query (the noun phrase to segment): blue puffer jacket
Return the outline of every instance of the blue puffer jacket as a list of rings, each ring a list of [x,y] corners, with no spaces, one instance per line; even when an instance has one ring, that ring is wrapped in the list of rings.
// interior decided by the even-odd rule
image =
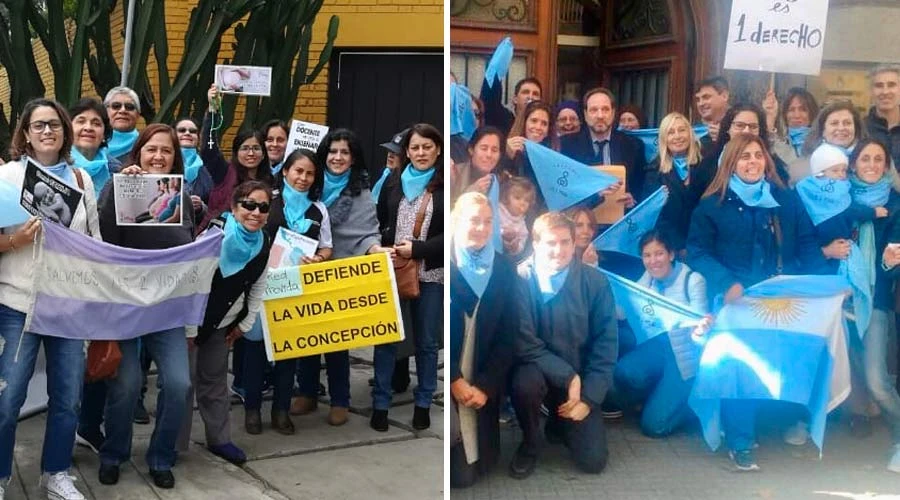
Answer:
[[[812,224],[795,192],[772,185],[772,195],[781,206],[774,208],[750,207],[745,204],[729,189],[722,201],[717,194],[703,198],[693,213],[687,241],[687,264],[706,278],[711,301],[736,283],[741,283],[745,288],[778,274],[805,274],[809,262],[820,262],[824,259],[816,242]],[[782,242],[777,242],[776,227],[780,228]]]

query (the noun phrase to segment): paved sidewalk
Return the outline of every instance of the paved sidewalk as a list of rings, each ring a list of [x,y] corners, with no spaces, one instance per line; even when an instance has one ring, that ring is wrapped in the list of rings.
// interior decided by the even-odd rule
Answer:
[[[453,499],[525,500],[530,499],[590,499],[597,498],[621,500],[684,499],[698,500],[781,499],[790,500],[813,499],[900,499],[900,475],[885,471],[887,456],[891,445],[889,432],[879,421],[872,436],[859,440],[851,436],[845,421],[830,421],[823,460],[812,444],[799,448],[783,444],[777,429],[762,428],[757,458],[762,472],[744,473],[733,472],[726,452],[713,453],[704,444],[698,430],[691,430],[666,439],[655,440],[641,435],[634,416],[608,425],[610,457],[607,469],[600,476],[577,472],[563,445],[545,445],[534,474],[526,480],[514,480],[507,475],[508,464],[521,438],[519,428],[507,426],[503,428],[501,461],[491,474],[469,489],[450,491]]]
[[[412,389],[416,383],[414,369],[409,391],[395,397],[395,405],[389,415],[391,426],[387,433],[376,432],[367,425],[372,405],[367,381],[373,374],[370,349],[351,352],[351,381],[352,396],[350,421],[340,428],[327,425],[327,397],[323,398],[318,411],[311,415],[292,418],[296,428],[295,436],[282,436],[269,427],[269,402],[263,404],[263,435],[249,436],[243,430],[244,413],[242,405],[233,405],[231,417],[233,440],[247,452],[249,460],[243,467],[236,467],[209,453],[203,445],[203,424],[198,412],[194,412],[193,443],[190,452],[180,455],[175,469],[176,487],[169,491],[153,487],[144,458],[153,425],[135,425],[132,462],[122,466],[120,482],[115,486],[102,486],[96,478],[100,460],[88,448],[76,447],[73,472],[77,477],[76,486],[90,499],[115,500],[197,499],[286,500],[331,500],[357,498],[376,499],[443,499],[443,410],[435,404],[431,410],[432,428],[418,433],[411,428],[412,408]],[[47,415],[43,413],[20,422],[17,435],[14,477],[6,500],[46,499],[38,486],[41,444]],[[155,377],[151,377],[147,408],[155,408]],[[442,375],[438,390],[442,392]]]

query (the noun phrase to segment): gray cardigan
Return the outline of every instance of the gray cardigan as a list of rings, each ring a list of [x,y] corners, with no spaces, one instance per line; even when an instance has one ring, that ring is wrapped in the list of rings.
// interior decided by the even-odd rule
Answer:
[[[364,255],[370,247],[381,243],[381,238],[375,205],[369,189],[362,189],[357,196],[351,196],[347,189],[328,209],[331,226],[334,259],[355,256]]]

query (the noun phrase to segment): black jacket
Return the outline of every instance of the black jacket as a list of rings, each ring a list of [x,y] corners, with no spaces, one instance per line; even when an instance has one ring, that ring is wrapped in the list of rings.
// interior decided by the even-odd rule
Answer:
[[[434,269],[443,267],[444,253],[444,198],[443,183],[432,190],[433,213],[425,241],[414,241],[412,245],[412,258],[423,261],[426,270]],[[384,183],[376,208],[380,227],[382,245],[389,246],[396,244],[395,239],[400,200],[404,197],[400,178],[402,169],[395,169]]]
[[[866,129],[871,137],[880,141],[889,149],[895,168],[900,168],[900,126],[895,126],[889,130],[888,125],[886,120],[878,116],[873,105],[865,119],[865,123]]]
[[[642,141],[636,138],[614,130],[610,134],[610,159],[612,165],[624,165],[626,169],[626,191],[630,193],[637,199],[643,191],[643,178],[645,165],[644,146]],[[598,165],[603,163],[602,154],[596,154],[588,127],[583,126],[578,133],[566,135],[560,138],[561,153],[585,165]]]
[[[691,215],[696,207],[703,193],[701,189],[706,188],[694,180],[697,164],[689,166],[690,177],[687,186],[681,179],[674,168],[667,173],[663,174],[659,170],[660,161],[658,157],[647,165],[643,189],[640,199],[644,200],[655,192],[660,186],[666,186],[669,192],[667,201],[661,212],[657,221],[656,228],[669,234],[672,238],[672,242],[676,250],[684,249],[687,236],[690,225]]]
[[[287,229],[292,230],[287,224],[284,213],[284,199],[280,197],[272,200],[270,212],[265,229],[268,234],[274,239],[277,234],[279,226]],[[307,209],[305,217],[313,221],[308,230],[303,235],[313,239],[318,240],[322,221],[324,216],[318,207],[314,203]]]

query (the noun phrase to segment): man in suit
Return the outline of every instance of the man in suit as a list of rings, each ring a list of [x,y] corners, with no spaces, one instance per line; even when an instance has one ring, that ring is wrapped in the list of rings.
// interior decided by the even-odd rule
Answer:
[[[614,120],[616,116],[615,97],[607,88],[598,87],[588,91],[583,98],[583,104],[585,124],[578,133],[567,135],[560,138],[561,152],[576,161],[589,165],[624,165],[626,169],[626,199],[622,200],[626,209],[634,206],[635,200],[631,193],[641,193],[645,167],[644,146],[640,140],[615,130]]]

